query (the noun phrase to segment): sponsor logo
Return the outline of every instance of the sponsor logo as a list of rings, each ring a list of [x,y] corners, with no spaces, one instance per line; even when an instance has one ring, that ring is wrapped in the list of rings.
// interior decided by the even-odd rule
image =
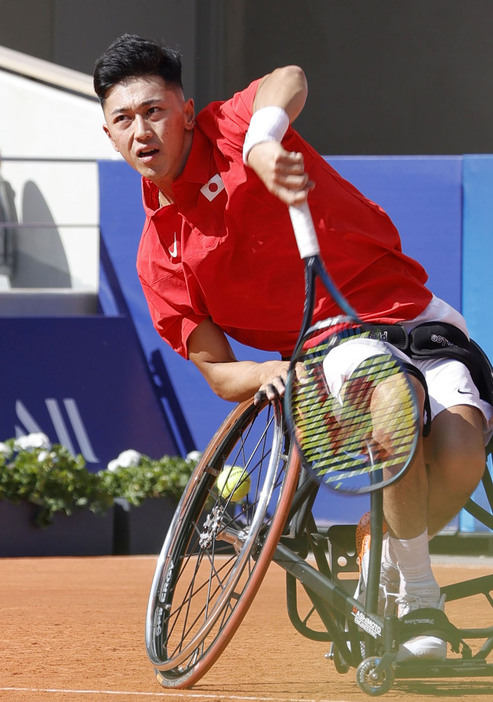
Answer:
[[[160,603],[165,604],[168,593],[169,588],[173,574],[174,568],[174,562],[171,560],[169,564],[163,584],[159,592],[158,598]]]
[[[154,636],[161,636],[163,629],[162,616],[164,611],[162,607],[157,607],[155,611],[154,620]]]
[[[171,560],[162,586],[158,593],[158,600],[161,606],[157,606],[154,615],[154,636],[160,636],[163,631],[164,620],[169,616],[170,604],[166,602],[171,581],[174,569],[174,564]]]
[[[448,340],[448,339],[440,335],[436,334],[432,334],[431,337],[431,341],[436,344],[443,347],[450,346],[454,345]]]
[[[371,636],[376,639],[382,634],[382,630],[381,626],[376,623],[368,617],[361,611],[356,608],[353,608],[352,613],[356,625]]]
[[[408,620],[404,620],[402,623],[405,625],[413,626],[416,625],[422,625],[435,626],[436,622],[435,618],[413,618]]]
[[[175,231],[174,236],[174,242],[173,246],[169,248],[169,253],[172,258],[176,258],[178,254],[177,241],[177,236]]]
[[[80,453],[88,463],[98,463],[99,459],[96,455],[90,440],[85,426],[74,398],[64,398],[61,404],[56,398],[46,398],[45,402],[58,442],[62,445],[74,456]],[[15,404],[15,413],[19,424],[15,425],[16,438],[31,433],[39,433],[52,434],[52,432],[45,431],[38,423],[21,400],[17,400]],[[74,436],[78,446],[72,441]]]

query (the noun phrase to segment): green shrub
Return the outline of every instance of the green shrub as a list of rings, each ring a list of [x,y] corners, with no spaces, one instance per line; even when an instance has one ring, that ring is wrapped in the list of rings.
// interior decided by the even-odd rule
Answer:
[[[64,446],[52,445],[44,434],[32,434],[18,439],[10,439],[0,444],[0,499],[16,503],[27,501],[37,507],[35,521],[40,527],[49,524],[56,513],[72,514],[76,509],[86,508],[97,514],[104,514],[113,504],[115,498],[120,497],[135,505],[141,504],[145,499],[166,496],[178,499],[187,483],[196,461],[176,457],[164,456],[158,460],[153,460],[134,451],[126,451],[109,464],[108,469],[95,473],[88,470],[83,456],[73,456]]]

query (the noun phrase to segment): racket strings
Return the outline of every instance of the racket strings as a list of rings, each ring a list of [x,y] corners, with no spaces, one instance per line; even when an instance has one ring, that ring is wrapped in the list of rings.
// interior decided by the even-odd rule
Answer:
[[[402,470],[414,449],[417,417],[414,394],[406,375],[394,357],[385,353],[372,356],[359,364],[344,382],[336,395],[331,391],[325,374],[323,362],[331,348],[356,335],[353,329],[341,339],[340,332],[334,337],[328,336],[305,352],[299,360],[291,398],[296,440],[305,461],[321,480],[339,490],[363,480],[372,480],[371,474],[376,472],[388,478]]]

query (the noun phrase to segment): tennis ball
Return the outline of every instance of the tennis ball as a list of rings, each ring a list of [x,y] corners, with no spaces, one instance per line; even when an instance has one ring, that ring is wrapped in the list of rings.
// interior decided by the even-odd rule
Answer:
[[[247,472],[238,466],[225,466],[217,478],[216,485],[221,497],[225,499],[229,498],[233,501],[237,502],[241,500],[248,494],[250,487],[250,478]]]

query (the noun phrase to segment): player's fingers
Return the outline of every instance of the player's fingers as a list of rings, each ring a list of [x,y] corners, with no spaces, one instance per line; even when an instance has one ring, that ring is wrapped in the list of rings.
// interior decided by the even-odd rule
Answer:
[[[254,394],[254,404],[257,405],[261,404],[264,401],[265,397],[266,397],[264,392],[260,390]]]
[[[279,176],[277,180],[280,186],[295,190],[302,190],[306,188],[309,182],[309,177],[307,173],[297,174],[287,173]]]
[[[308,176],[305,170],[303,159],[293,158],[291,154],[285,152],[285,154],[278,155],[273,164],[273,171],[277,178],[297,177],[308,178]]]
[[[309,377],[308,377],[305,365],[302,363],[298,362],[295,367],[295,374],[298,382],[303,385],[309,383]]]
[[[284,151],[284,153],[281,153],[278,157],[279,162],[289,165],[289,167],[303,171],[304,169],[304,162],[303,155],[298,152],[290,152]]]
[[[271,401],[283,396],[285,391],[285,379],[281,376],[276,376],[267,383],[261,387],[254,397],[254,401],[257,405],[261,400],[264,396],[270,401]],[[259,396],[258,402],[257,400],[257,396]]]
[[[309,182],[305,188],[296,190],[284,187],[278,187],[272,191],[279,199],[287,205],[297,205],[301,204],[307,200],[309,193],[313,187],[313,183]]]

